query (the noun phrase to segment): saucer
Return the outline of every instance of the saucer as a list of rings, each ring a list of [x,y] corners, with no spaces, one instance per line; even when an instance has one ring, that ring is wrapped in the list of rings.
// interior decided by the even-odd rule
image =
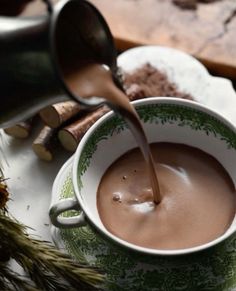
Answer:
[[[206,252],[202,252],[186,256],[178,256],[173,258],[159,256],[154,258],[150,257],[149,261],[142,262],[139,256],[131,255],[113,245],[108,246],[107,242],[95,234],[89,226],[85,226],[80,228],[62,229],[56,228],[52,226],[51,231],[53,240],[57,247],[81,263],[85,263],[98,268],[105,272],[107,278],[107,282],[104,290],[110,291],[127,290],[171,291],[180,290],[185,291],[210,290],[229,291],[236,290],[236,238],[234,235],[224,246],[220,245]],[[74,194],[71,175],[73,160],[72,156],[63,166],[59,172],[53,184],[52,197],[52,204],[64,198],[74,197]],[[132,279],[132,289],[125,281]]]

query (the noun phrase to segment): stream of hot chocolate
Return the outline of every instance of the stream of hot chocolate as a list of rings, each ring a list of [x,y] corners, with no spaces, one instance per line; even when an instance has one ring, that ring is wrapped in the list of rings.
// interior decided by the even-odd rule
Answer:
[[[90,63],[76,68],[76,64],[69,69],[65,77],[66,83],[71,92],[76,96],[80,96],[84,98],[95,97],[101,97],[107,100],[108,105],[115,111],[125,119],[142,153],[148,169],[153,195],[153,200],[157,205],[161,200],[161,195],[158,180],[155,169],[152,154],[143,128],[137,113],[127,97],[114,83],[110,70],[99,64]]]

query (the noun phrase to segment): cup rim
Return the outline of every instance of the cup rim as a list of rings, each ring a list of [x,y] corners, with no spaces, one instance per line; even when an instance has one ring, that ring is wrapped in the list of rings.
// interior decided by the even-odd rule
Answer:
[[[115,115],[114,111],[112,111],[107,113],[103,116],[97,121],[91,127],[82,138],[74,155],[73,165],[72,170],[72,180],[75,194],[80,206],[86,217],[95,228],[98,232],[111,241],[112,241],[120,246],[125,248],[142,254],[162,256],[174,256],[190,254],[205,250],[218,244],[222,242],[232,235],[236,230],[236,228],[230,230],[226,232],[219,237],[207,243],[197,246],[188,248],[168,250],[154,249],[144,247],[133,244],[119,238],[111,233],[105,229],[101,229],[96,221],[94,221],[89,211],[88,212],[82,198],[81,197],[78,185],[77,175],[79,158],[86,142],[96,129],[100,125]],[[219,120],[236,134],[236,127],[226,118],[216,111],[212,109],[205,105],[198,103],[194,101],[172,97],[160,97],[151,97],[134,101],[132,102],[135,106],[153,104],[174,104],[187,107],[193,108],[208,114]]]

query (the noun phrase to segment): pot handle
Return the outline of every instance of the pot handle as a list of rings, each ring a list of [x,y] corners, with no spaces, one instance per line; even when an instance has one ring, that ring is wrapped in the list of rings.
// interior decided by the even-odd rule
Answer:
[[[63,217],[59,215],[63,213],[63,212],[71,210],[77,210],[77,211],[81,209],[77,200],[73,198],[66,198],[53,205],[50,207],[49,214],[52,224],[57,227],[62,228],[66,228],[81,227],[86,225],[87,224],[83,210],[79,215],[68,217]]]

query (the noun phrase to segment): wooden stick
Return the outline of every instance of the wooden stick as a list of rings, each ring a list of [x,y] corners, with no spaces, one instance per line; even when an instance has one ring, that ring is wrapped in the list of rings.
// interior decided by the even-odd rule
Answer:
[[[38,157],[43,160],[47,161],[51,161],[53,158],[53,152],[58,142],[57,135],[57,129],[53,129],[47,126],[44,126],[37,137],[34,141],[32,145],[33,150]]]
[[[105,107],[101,107],[101,108],[89,113],[84,117],[79,119],[75,122],[71,124],[60,130],[59,129],[58,136],[59,140],[61,144],[66,150],[74,152],[76,149],[81,139],[88,129],[102,116],[109,111],[109,108]],[[134,84],[127,89],[126,90],[127,97],[132,101],[135,100],[145,98],[145,93],[138,85]]]
[[[89,113],[85,116],[79,119],[75,122],[71,124],[60,130],[59,129],[58,136],[59,140],[62,145],[66,150],[74,152],[75,151],[77,147],[79,142],[89,128],[101,117],[110,110],[108,108],[104,106],[94,111]]]
[[[23,122],[21,122],[11,127],[5,128],[4,131],[6,134],[16,138],[23,139],[28,138],[32,130],[33,117]]]
[[[52,105],[49,106],[40,111],[40,116],[44,123],[52,128],[56,128],[60,126],[65,122],[77,114],[81,109],[79,104],[74,101],[65,101],[67,102],[62,102]]]

